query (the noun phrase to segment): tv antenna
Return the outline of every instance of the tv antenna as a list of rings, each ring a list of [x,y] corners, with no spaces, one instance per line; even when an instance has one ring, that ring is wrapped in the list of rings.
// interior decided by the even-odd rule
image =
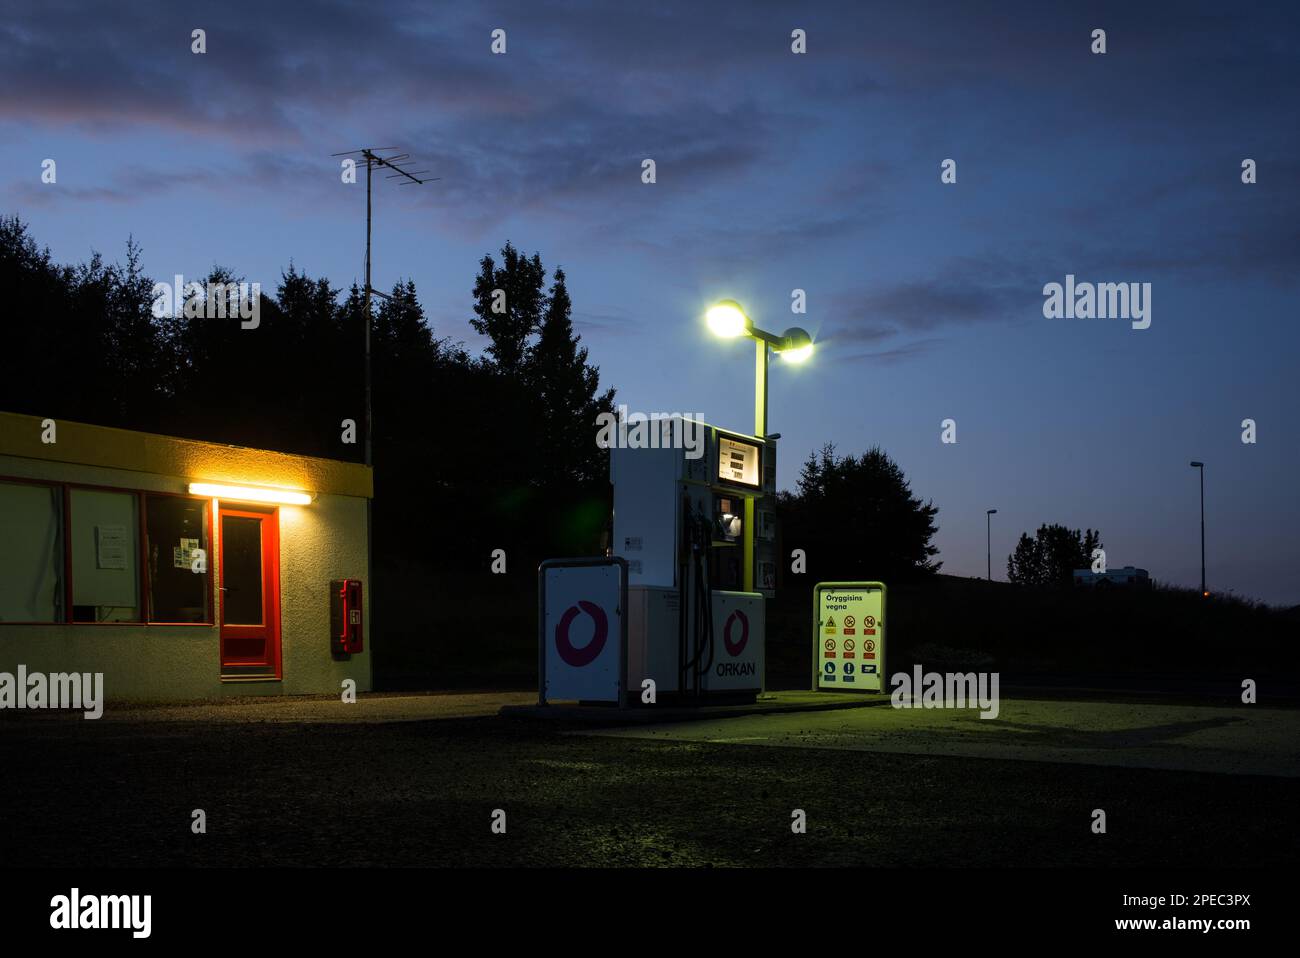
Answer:
[[[441,178],[420,178],[430,170],[410,171],[409,166],[414,165],[408,153],[402,153],[398,147],[370,147],[333,154],[333,157],[360,155],[366,162],[366,237],[364,303],[365,415],[365,465],[373,466],[372,430],[373,424],[372,395],[371,325],[370,297],[372,293],[386,300],[392,298],[372,288],[371,279],[372,174],[377,167],[394,171],[385,178],[399,180],[399,186],[424,184]]]

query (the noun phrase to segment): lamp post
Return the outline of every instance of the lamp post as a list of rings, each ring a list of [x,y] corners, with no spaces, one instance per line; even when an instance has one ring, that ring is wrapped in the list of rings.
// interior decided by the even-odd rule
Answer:
[[[711,332],[722,338],[734,338],[746,335],[755,340],[755,374],[754,435],[762,440],[767,434],[767,375],[769,350],[775,352],[785,361],[797,364],[806,361],[812,354],[814,346],[810,335],[802,328],[792,327],[779,336],[756,328],[737,302],[723,299],[706,312],[706,320]],[[744,526],[743,587],[745,591],[754,591],[754,499],[746,497],[745,501]]]
[[[1205,562],[1205,536],[1204,513],[1204,462],[1192,461],[1189,466],[1199,469],[1200,478],[1200,514],[1201,536],[1201,592],[1203,598],[1208,597],[1208,593],[1206,589]]]
[[[986,511],[986,549],[987,575],[988,581],[991,581],[991,515],[997,513],[998,509],[990,509]]]

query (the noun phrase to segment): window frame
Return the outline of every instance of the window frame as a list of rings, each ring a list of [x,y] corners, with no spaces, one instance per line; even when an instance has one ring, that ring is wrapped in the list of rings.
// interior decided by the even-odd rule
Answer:
[[[64,618],[59,620],[6,621],[0,622],[0,626],[56,625],[65,624],[70,621],[71,611],[68,605],[70,594],[68,583],[71,570],[67,517],[68,495],[63,483],[26,477],[12,477],[0,474],[0,483],[10,483],[44,487],[58,494],[61,513],[59,517],[62,546],[62,557],[61,586]]]
[[[215,603],[218,593],[216,583],[217,574],[214,567],[215,551],[215,513],[212,499],[185,493],[157,492],[140,490],[138,494],[140,498],[140,532],[142,605],[145,615],[145,624],[172,627],[189,626],[214,627],[218,624]],[[147,500],[149,496],[162,496],[189,500],[204,503],[204,518],[206,525],[206,540],[209,586],[206,607],[206,619],[202,622],[171,622],[154,619],[154,611],[149,600],[152,591],[147,588],[149,583],[147,555],[148,549]]]
[[[111,485],[0,475],[0,481],[41,486],[57,490],[61,493],[63,556],[63,616],[62,620],[22,622],[0,622],[0,626],[42,626],[61,625],[95,627],[120,627],[213,628],[217,626],[217,575],[215,567],[215,511],[212,499],[187,493],[149,490]],[[138,584],[140,590],[139,619],[133,621],[83,622],[73,620],[72,545],[72,519],[71,494],[73,489],[126,493],[136,499]],[[186,499],[205,503],[204,512],[207,528],[208,572],[209,583],[206,620],[202,622],[169,622],[153,620],[149,600],[149,573],[147,559],[147,497],[152,495]]]

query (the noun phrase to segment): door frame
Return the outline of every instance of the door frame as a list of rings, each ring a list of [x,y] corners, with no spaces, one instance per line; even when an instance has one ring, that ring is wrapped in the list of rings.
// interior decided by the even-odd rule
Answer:
[[[274,507],[265,508],[244,503],[227,504],[218,501],[216,540],[218,544],[219,612],[220,617],[218,631],[220,673],[223,680],[237,679],[252,680],[282,680],[282,642],[279,561],[279,509]],[[271,672],[251,672],[242,674],[226,670],[258,667],[238,664],[227,665],[224,653],[224,644],[228,629],[240,629],[239,625],[231,626],[226,625],[225,602],[226,598],[224,566],[225,559],[223,517],[227,515],[260,520],[262,565],[263,626],[268,632],[269,662],[262,666]]]

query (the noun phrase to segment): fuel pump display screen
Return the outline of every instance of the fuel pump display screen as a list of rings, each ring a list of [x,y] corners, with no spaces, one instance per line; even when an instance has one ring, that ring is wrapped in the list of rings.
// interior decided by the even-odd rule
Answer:
[[[743,441],[724,436],[719,436],[718,455],[718,480],[758,489],[761,485],[760,458],[760,446],[754,442]]]

